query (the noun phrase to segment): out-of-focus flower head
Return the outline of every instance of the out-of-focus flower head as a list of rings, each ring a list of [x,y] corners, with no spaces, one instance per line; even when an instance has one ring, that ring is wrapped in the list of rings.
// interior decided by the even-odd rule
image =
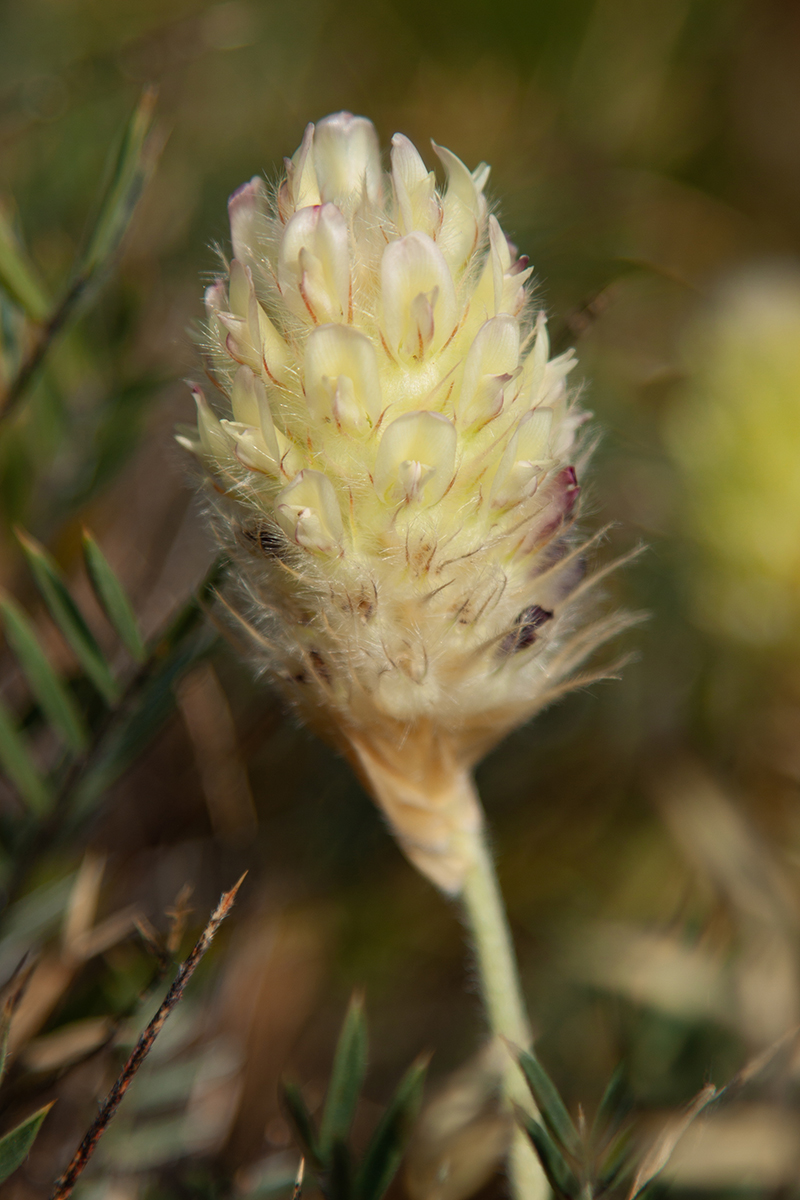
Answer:
[[[767,646],[800,641],[800,292],[800,276],[786,268],[751,270],[730,281],[693,328],[688,345],[689,384],[667,421],[666,439],[681,476],[683,526],[698,548],[687,564],[694,612],[703,626],[751,644]]]

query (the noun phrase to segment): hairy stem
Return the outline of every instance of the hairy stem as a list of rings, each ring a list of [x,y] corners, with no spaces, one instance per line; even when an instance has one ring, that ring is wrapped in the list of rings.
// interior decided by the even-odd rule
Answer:
[[[484,829],[480,827],[470,834],[472,865],[466,875],[461,895],[465,920],[472,938],[481,991],[488,1022],[494,1035],[526,1048],[530,1046],[531,1036],[520,985],[517,963],[499,884]],[[550,1193],[541,1167],[526,1134],[516,1126],[509,1154],[509,1175],[514,1200],[542,1200]],[[503,1084],[507,1105],[532,1109],[532,1100],[521,1073],[511,1054],[507,1053]],[[474,785],[470,779],[467,784],[474,790]]]

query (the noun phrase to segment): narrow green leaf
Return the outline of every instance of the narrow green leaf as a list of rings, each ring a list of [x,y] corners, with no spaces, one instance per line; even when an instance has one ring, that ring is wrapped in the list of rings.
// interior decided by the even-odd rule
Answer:
[[[369,1144],[356,1179],[354,1194],[357,1200],[380,1200],[388,1189],[401,1161],[412,1125],[420,1108],[428,1058],[418,1060],[409,1068],[399,1085]]]
[[[614,1071],[604,1092],[593,1124],[591,1136],[592,1141],[605,1140],[618,1129],[633,1106],[633,1097],[631,1093],[624,1064],[620,1063]]]
[[[293,1127],[305,1156],[317,1172],[323,1169],[322,1159],[320,1154],[317,1136],[312,1119],[307,1109],[299,1088],[293,1083],[282,1081],[280,1088],[281,1097],[287,1115]]]
[[[320,1128],[320,1143],[322,1155],[326,1157],[334,1141],[347,1141],[366,1072],[367,1056],[367,1033],[362,996],[354,995],[350,1003],[343,1027],[339,1038]]]
[[[319,1180],[321,1189],[327,1200],[352,1200],[352,1162],[350,1153],[344,1141],[335,1140],[331,1146],[327,1156],[327,1165]]]
[[[17,658],[31,688],[49,722],[57,731],[68,748],[78,753],[86,745],[88,736],[83,720],[70,692],[53,668],[41,647],[33,624],[12,597],[0,591],[0,614],[2,614],[7,641]]]
[[[12,715],[4,704],[0,703],[0,764],[11,781],[30,808],[38,816],[45,816],[49,810],[51,802],[51,792],[49,786],[39,773],[30,756],[23,736],[16,726]]]
[[[0,285],[31,319],[39,323],[43,322],[49,313],[50,305],[37,271],[17,236],[7,213],[0,206]]]
[[[0,1182],[4,1182],[22,1163],[29,1153],[45,1118],[55,1102],[53,1101],[37,1111],[10,1132],[0,1139]]]
[[[52,556],[34,539],[22,530],[17,529],[16,533],[30,568],[51,615],[74,652],[82,668],[108,704],[112,704],[119,696],[119,689],[107,661],[70,593],[60,570]]]
[[[144,662],[147,653],[130,600],[122,584],[90,533],[83,529],[83,552],[88,575],[95,595],[110,623],[133,658],[138,662]]]
[[[579,1190],[578,1180],[567,1164],[559,1149],[544,1126],[518,1109],[517,1115],[532,1143],[546,1176],[556,1196],[570,1200],[578,1200]]]
[[[184,673],[208,651],[216,640],[216,633],[201,639],[194,639],[187,645],[178,645],[148,682],[142,686],[135,701],[121,716],[105,742],[95,764],[82,778],[71,793],[71,808],[75,814],[85,815],[92,810],[102,795],[136,759],[162,727],[175,706],[174,686]]]
[[[110,173],[109,181],[90,237],[76,273],[87,278],[108,265],[116,252],[129,225],[142,192],[155,164],[152,144],[148,138],[152,125],[156,99],[155,89],[149,88],[143,94],[126,127]]]
[[[629,1128],[619,1134],[611,1142],[601,1161],[598,1173],[598,1181],[602,1188],[608,1189],[615,1185],[625,1173],[633,1173],[634,1165],[631,1152],[633,1139],[633,1130]]]
[[[564,1150],[576,1157],[581,1157],[581,1141],[567,1110],[555,1086],[539,1060],[530,1051],[520,1050],[518,1054],[518,1059],[540,1113],[549,1131]]]

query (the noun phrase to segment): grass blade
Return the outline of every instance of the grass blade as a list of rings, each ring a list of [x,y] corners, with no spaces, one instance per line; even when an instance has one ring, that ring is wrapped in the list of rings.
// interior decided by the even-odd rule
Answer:
[[[0,207],[0,285],[34,322],[41,323],[46,319],[50,308],[49,301],[33,264],[29,259],[13,228],[11,220],[6,212]]]
[[[337,1047],[320,1128],[320,1145],[322,1156],[326,1159],[334,1143],[347,1141],[366,1072],[367,1054],[367,1034],[362,996],[354,995],[350,1003]]]
[[[302,1151],[315,1170],[319,1173],[323,1168],[316,1131],[300,1090],[295,1084],[283,1080],[280,1090],[281,1097],[287,1115],[300,1143]]]
[[[29,566],[52,617],[75,654],[82,668],[108,704],[112,704],[119,697],[119,689],[103,654],[67,587],[62,574],[54,559],[38,542],[19,528],[16,532]]]
[[[414,1063],[402,1079],[391,1101],[368,1146],[356,1180],[355,1193],[356,1200],[379,1200],[389,1188],[399,1166],[411,1128],[419,1110],[428,1060],[424,1058]]]
[[[0,592],[0,614],[2,614],[7,641],[16,656],[28,682],[48,721],[56,729],[66,746],[75,753],[79,752],[87,745],[88,734],[79,711],[68,689],[53,668],[41,647],[34,627],[27,616],[11,596]]]
[[[544,1122],[552,1135],[564,1150],[576,1157],[581,1157],[581,1144],[577,1131],[555,1086],[539,1060],[529,1051],[521,1050],[518,1054],[518,1060]]]
[[[148,137],[152,126],[156,100],[156,89],[148,88],[143,94],[126,127],[110,174],[110,178],[91,234],[77,270],[78,277],[87,279],[108,265],[116,252],[129,225],[140,197],[155,164],[152,143]]]
[[[20,795],[37,816],[44,816],[49,812],[51,801],[51,792],[48,784],[41,776],[30,757],[22,734],[17,728],[13,718],[6,706],[0,702],[0,764]]]
[[[579,1182],[569,1167],[559,1149],[544,1126],[521,1110],[517,1111],[518,1118],[529,1137],[539,1160],[556,1197],[561,1198],[565,1197],[571,1200],[578,1200]]]
[[[125,589],[90,533],[84,529],[82,542],[86,569],[95,595],[108,620],[133,658],[140,663],[145,660],[147,653],[130,600]]]
[[[628,1081],[624,1063],[619,1065],[613,1073],[603,1095],[592,1127],[591,1140],[607,1139],[616,1132],[633,1107],[633,1098]]]
[[[345,1143],[337,1140],[332,1145],[329,1152],[326,1169],[320,1182],[321,1189],[327,1200],[352,1200],[352,1163],[350,1153]]]
[[[40,1109],[0,1139],[0,1182],[4,1182],[22,1163],[29,1153],[45,1118],[53,1105],[54,1101]]]

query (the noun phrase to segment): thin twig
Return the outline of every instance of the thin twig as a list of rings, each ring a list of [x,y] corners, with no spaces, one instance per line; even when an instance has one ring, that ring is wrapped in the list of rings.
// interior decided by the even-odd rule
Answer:
[[[89,281],[88,277],[82,275],[72,283],[54,311],[44,324],[38,328],[34,341],[20,367],[5,393],[0,399],[0,416],[7,419],[23,397],[29,384],[39,369],[56,337],[72,318],[85,294]]]
[[[302,1194],[305,1165],[305,1158],[301,1156],[296,1176],[291,1200],[300,1200]]]
[[[187,983],[210,944],[220,925],[229,913],[245,875],[231,889],[223,894],[199,940],[181,967],[162,1004],[138,1040],[121,1073],[101,1107],[100,1112],[83,1139],[67,1169],[57,1182],[51,1196],[51,1200],[66,1200],[95,1150],[98,1142],[114,1115],[124,1095],[169,1015],[181,999]]]

